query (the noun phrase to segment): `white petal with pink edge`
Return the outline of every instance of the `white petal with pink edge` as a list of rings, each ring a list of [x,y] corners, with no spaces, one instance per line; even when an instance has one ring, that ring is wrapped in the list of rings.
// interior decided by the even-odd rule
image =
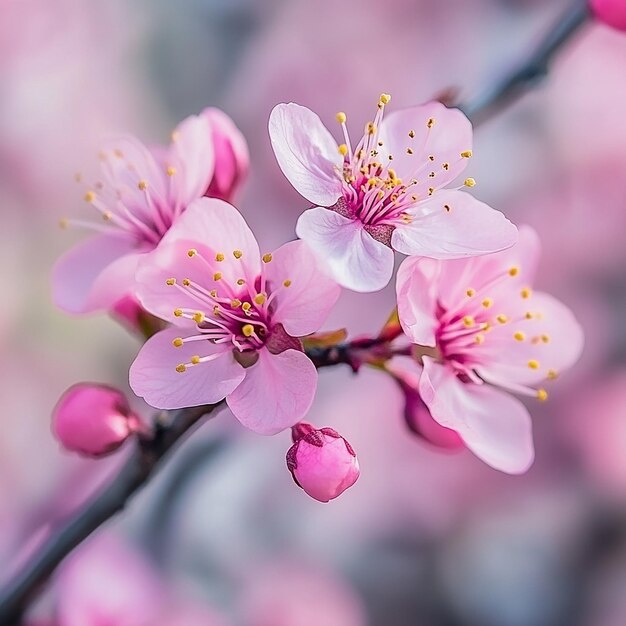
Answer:
[[[341,286],[360,292],[371,292],[379,290],[386,286],[392,276],[394,260],[393,252],[389,247],[373,238],[364,228],[360,221],[350,219],[330,210],[320,207],[306,210],[299,218],[296,228],[296,234],[311,247],[323,264],[327,265],[334,278]]]
[[[429,199],[412,206],[405,211],[411,218],[397,226],[392,235],[392,247],[403,254],[429,257],[437,259],[454,259],[492,253],[508,248],[517,242],[517,228],[500,212],[479,201],[469,194],[459,191],[445,190],[436,193]]]
[[[338,144],[316,114],[307,108],[293,103],[277,105],[271,112],[269,122],[269,132],[272,145],[278,163],[283,173],[296,190],[305,198],[316,205],[333,206],[341,195],[343,186],[341,174],[343,159],[338,150]]]

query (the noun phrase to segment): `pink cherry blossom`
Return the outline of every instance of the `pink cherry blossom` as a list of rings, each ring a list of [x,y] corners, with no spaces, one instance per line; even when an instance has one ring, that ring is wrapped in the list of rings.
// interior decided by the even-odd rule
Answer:
[[[316,429],[308,423],[300,423],[293,427],[292,432],[294,443],[287,453],[287,465],[296,483],[311,497],[321,502],[327,502],[339,496],[356,482],[360,474],[359,464],[353,448],[341,435],[331,428]]]
[[[234,207],[220,200],[203,198],[194,202],[168,233],[154,253],[140,263],[137,275],[139,300],[148,311],[176,325],[172,328],[158,333],[145,344],[129,371],[132,389],[154,407],[166,409],[215,403],[225,398],[233,414],[247,427],[262,434],[273,434],[301,420],[312,404],[317,382],[317,370],[302,350],[300,337],[317,331],[339,296],[339,286],[319,270],[313,254],[303,241],[289,242],[271,254],[260,255],[258,244],[244,219]]]
[[[589,5],[598,20],[607,24],[618,30],[626,31],[626,3],[622,0],[589,0]]]
[[[435,421],[456,432],[471,451],[494,468],[511,473],[523,473],[531,464],[534,456],[530,417],[524,405],[505,391],[547,399],[547,391],[538,385],[555,378],[578,359],[583,345],[583,332],[570,310],[550,295],[532,291],[539,253],[539,242],[533,230],[527,227],[520,230],[520,242],[509,250],[492,255],[465,260],[443,261],[409,258],[401,265],[397,279],[398,313],[403,329],[412,342],[427,347],[422,363],[418,391]]]
[[[125,396],[121,391],[105,385],[85,383],[80,383],[69,388],[60,399],[53,412],[53,429],[57,438],[66,449],[90,456],[101,456],[116,450],[134,433],[143,428],[141,419],[132,412]]]
[[[351,143],[344,113],[336,114],[343,132],[343,143],[339,145],[315,113],[297,104],[278,104],[271,113],[269,127],[272,144],[279,166],[297,191],[316,206],[304,212],[298,220],[296,231],[328,264],[337,281],[344,287],[363,292],[377,291],[389,282],[393,272],[394,250],[404,254],[446,259],[486,254],[510,247],[517,239],[517,229],[501,214],[458,188],[448,188],[464,169],[471,154],[472,126],[462,112],[435,102],[394,112],[383,119],[384,109],[391,96],[382,94],[374,120],[366,125],[365,133],[355,146]],[[468,177],[465,184],[472,187],[476,182]]]
[[[199,115],[188,117],[174,130],[170,146],[149,149],[132,136],[122,136],[109,140],[100,153],[102,179],[86,189],[84,199],[99,220],[63,220],[62,224],[82,226],[100,233],[76,246],[58,261],[53,271],[53,296],[56,304],[68,312],[81,313],[110,308],[134,290],[134,277],[139,259],[154,248],[192,201],[214,191],[221,196],[231,194],[247,168],[247,152],[244,139],[226,115],[213,109],[208,109]]]

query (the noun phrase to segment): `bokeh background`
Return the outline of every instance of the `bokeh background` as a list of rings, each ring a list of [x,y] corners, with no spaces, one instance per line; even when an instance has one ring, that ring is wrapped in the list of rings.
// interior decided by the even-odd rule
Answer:
[[[375,372],[324,371],[310,420],[339,430],[357,449],[363,473],[358,483],[335,502],[322,506],[295,487],[283,461],[290,435],[262,438],[243,431],[226,411],[196,432],[152,483],[64,565],[30,617],[40,625],[56,612],[59,626],[421,626],[623,626],[626,622],[626,169],[626,35],[590,23],[564,48],[545,83],[478,129],[469,173],[479,181],[475,193],[519,223],[533,224],[544,242],[539,284],[570,304],[586,329],[586,348],[579,365],[555,384],[549,403],[533,404],[537,461],[522,478],[498,474],[468,454],[443,454],[411,436],[402,421],[402,398],[393,383]],[[345,110],[357,128],[371,116],[381,91],[393,94],[392,106],[411,106],[451,89],[465,100],[498,77],[527,52],[569,3],[565,0],[117,0],[0,0],[0,348],[0,582],[5,581],[42,536],[113,473],[127,451],[101,462],[82,460],[61,451],[50,432],[50,412],[62,390],[78,380],[103,381],[127,389],[127,369],[140,344],[107,316],[71,318],[52,308],[48,273],[54,260],[83,234],[56,228],[60,217],[80,211],[82,193],[72,178],[95,160],[99,141],[108,131],[129,131],[148,143],[165,141],[178,120],[209,105],[222,107],[243,130],[251,150],[251,175],[237,203],[267,250],[293,237],[296,218],[306,205],[281,174],[272,154],[267,133],[267,116],[276,102],[293,101],[309,106],[329,122],[337,110]],[[344,294],[327,327],[347,327],[353,335],[377,331],[393,305],[393,289],[370,295]],[[213,454],[216,436],[229,441]],[[90,617],[100,605],[101,621]]]

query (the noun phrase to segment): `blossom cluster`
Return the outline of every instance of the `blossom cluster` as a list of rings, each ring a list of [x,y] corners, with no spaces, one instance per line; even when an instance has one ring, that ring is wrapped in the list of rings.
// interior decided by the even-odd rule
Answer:
[[[405,395],[407,425],[423,440],[444,449],[468,449],[493,468],[510,473],[524,472],[534,460],[531,421],[527,408],[511,394],[548,399],[547,384],[579,359],[583,333],[571,312],[551,295],[532,291],[539,258],[539,238],[529,226],[518,229],[503,214],[472,196],[475,179],[461,176],[472,158],[472,126],[463,112],[434,102],[385,114],[391,96],[382,93],[374,116],[358,139],[349,136],[346,113],[338,112],[339,142],[313,111],[296,104],[277,104],[269,118],[269,136],[279,167],[292,185],[312,205],[297,218],[296,238],[273,251],[262,250],[241,213],[232,203],[249,167],[246,140],[223,112],[211,108],[182,122],[173,133],[169,147],[148,148],[132,137],[113,138],[100,152],[102,179],[85,188],[84,199],[98,220],[63,220],[63,224],[89,227],[98,233],[65,255],[53,270],[54,300],[65,310],[76,313],[107,310],[137,323],[146,340],[129,371],[130,388],[157,409],[177,409],[225,402],[244,427],[268,436],[291,428],[294,442],[286,461],[296,483],[318,501],[334,499],[359,478],[359,467],[353,447],[331,427],[317,429],[304,421],[314,400],[317,383],[315,348],[343,353],[354,369],[371,363],[395,380]],[[54,416],[56,433],[68,448],[91,455],[109,453],[131,435],[150,431],[113,389],[74,387],[59,404]],[[343,289],[367,293],[383,289],[393,278],[396,253],[406,256],[397,270],[395,311],[381,334],[363,341],[337,341],[337,333],[318,334]]]

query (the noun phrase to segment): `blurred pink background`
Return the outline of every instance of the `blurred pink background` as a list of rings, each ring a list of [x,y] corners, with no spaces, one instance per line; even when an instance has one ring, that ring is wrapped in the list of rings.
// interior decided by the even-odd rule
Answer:
[[[410,435],[402,420],[402,397],[393,382],[370,370],[355,376],[341,367],[323,372],[310,421],[338,429],[357,450],[363,474],[356,486],[328,506],[315,502],[294,486],[283,457],[290,444],[288,433],[265,439],[244,431],[225,413],[201,428],[129,507],[64,565],[32,615],[43,626],[55,611],[62,626],[80,626],[79,600],[100,603],[101,623],[134,626],[150,624],[273,626],[623,626],[626,622],[626,314],[626,123],[626,35],[589,23],[563,50],[544,84],[477,130],[469,174],[479,181],[474,193],[518,223],[530,223],[544,242],[539,287],[553,292],[573,309],[586,330],[586,348],[581,362],[555,385],[549,403],[533,404],[537,461],[525,477],[502,476],[467,453],[445,455]],[[269,111],[278,102],[295,101],[316,110],[326,122],[343,109],[358,126],[369,118],[382,91],[393,94],[393,107],[410,106],[454,88],[465,101],[527,53],[567,5],[566,0],[343,0],[184,0],[174,3],[163,0],[0,0],[0,256],[4,294],[1,310],[0,583],[56,521],[73,509],[119,465],[125,452],[103,461],[84,461],[61,451],[50,433],[50,413],[61,391],[79,380],[103,381],[127,390],[127,369],[140,344],[105,315],[72,319],[51,307],[48,279],[53,260],[84,234],[57,229],[58,219],[84,210],[74,175],[95,168],[99,140],[109,131],[129,131],[149,144],[165,141],[177,121],[210,105],[223,108],[241,128],[251,147],[251,174],[237,205],[267,250],[293,237],[296,218],[307,205],[280,173],[266,133]],[[326,327],[347,327],[352,335],[378,331],[393,305],[393,286],[373,295],[344,294]],[[232,443],[211,460],[204,452],[217,433],[228,433]],[[128,566],[142,571],[126,584],[117,578]],[[92,581],[100,593],[82,589],[75,580]]]

